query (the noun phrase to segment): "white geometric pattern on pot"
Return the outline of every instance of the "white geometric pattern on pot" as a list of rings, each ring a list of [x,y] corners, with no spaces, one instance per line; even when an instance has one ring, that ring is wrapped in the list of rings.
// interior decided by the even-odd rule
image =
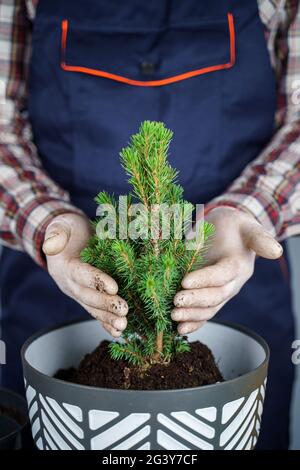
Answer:
[[[37,395],[36,391],[29,384],[26,388],[26,395],[31,423],[32,429],[32,436],[38,448],[42,450],[45,448],[55,450],[57,449],[68,450],[76,449],[81,450],[85,449],[80,441],[84,438],[84,433],[81,427],[74,421],[74,417],[78,421],[82,421],[82,412],[79,407],[69,404],[64,403],[62,407],[57,401],[50,397],[43,397],[41,394]]]
[[[253,391],[247,399],[244,397],[225,404],[222,409],[222,414],[221,423],[226,426],[221,429],[219,446],[225,449],[223,450],[230,450],[234,449],[238,450],[245,449],[250,449],[254,447],[256,443],[260,425],[265,389],[265,384]]]
[[[266,378],[260,388],[260,393],[258,405],[257,410],[257,418],[255,426],[256,435],[253,438],[252,447],[254,447],[257,441],[260,430],[263,410],[263,404],[265,396],[266,386],[267,382],[267,378]]]
[[[211,426],[204,422],[198,418],[195,417],[189,413],[184,411],[179,411],[181,412],[172,412],[171,415],[173,417],[178,421],[199,434],[205,437],[205,438],[212,439],[215,435],[215,429]]]
[[[108,427],[102,432],[98,434],[91,439],[91,450],[115,449],[129,449],[141,442],[150,434],[150,426],[144,426],[141,430],[140,427],[148,421],[151,416],[149,413],[131,413],[131,414],[122,419],[115,421],[113,425]],[[103,411],[103,419],[107,420],[108,416],[106,411]],[[101,410],[96,410],[100,413],[101,413]],[[99,413],[99,420],[101,415]],[[136,432],[132,434],[135,430]]]
[[[237,436],[239,432],[240,434],[243,430],[248,429],[249,422],[255,415],[257,405],[256,405],[255,401],[259,390],[255,389],[251,394],[244,404],[244,399],[242,405],[236,408],[236,401],[228,403],[223,407],[223,414],[228,414],[228,408],[231,404],[234,408],[234,412],[232,413],[230,422],[225,428],[222,432],[220,436],[220,446],[225,446],[231,439],[234,441],[238,439]],[[224,422],[223,418],[221,422]],[[233,448],[234,442],[232,446]]]
[[[157,433],[157,443],[166,450],[190,450],[189,444],[200,449],[211,450],[215,447],[205,439],[213,439],[215,435],[215,428],[208,423],[216,422],[217,412],[217,407],[207,407],[194,410],[197,417],[192,414],[185,411],[175,412],[171,412],[171,415],[177,423],[172,421],[164,415],[158,415],[158,421],[165,426],[166,430],[159,429]],[[196,432],[198,436],[193,434],[191,434]],[[184,424],[181,427],[179,423]]]
[[[157,432],[157,443],[163,448],[167,450],[190,450],[190,447],[188,447],[166,433],[160,429]]]
[[[150,450],[154,435],[150,440],[151,429],[149,421],[151,417],[150,413],[132,413],[127,416],[120,416],[120,412],[93,409],[87,410],[84,419],[82,409],[75,405],[67,403],[60,404],[51,397],[38,394],[32,386],[27,385],[26,394],[34,441],[39,449],[83,450],[89,441],[90,448],[96,450],[108,449],[115,450],[138,449]],[[155,439],[159,447],[168,450],[189,450],[196,449],[211,450],[216,445],[226,450],[237,449],[251,449],[255,447],[260,428],[266,384],[266,379],[264,383],[247,397],[243,397],[225,404],[218,411],[216,407],[198,408],[194,412],[180,411],[174,411],[169,414],[158,413],[156,417],[159,424]],[[84,429],[88,423],[89,427],[84,444]]]
[[[113,412],[98,410],[90,410],[89,413],[89,426],[91,430],[96,430],[110,422],[120,415],[119,414],[118,412]]]
[[[56,413],[56,416],[59,416],[67,427],[68,427],[70,431],[72,431],[74,435],[80,439],[83,439],[84,435],[84,433],[82,429],[74,421],[63,409],[55,400],[49,397],[46,397],[46,400],[52,410],[52,411]]]
[[[29,385],[26,388],[26,396],[28,407],[29,416],[31,424],[31,428],[32,436],[37,446],[41,450],[43,450],[43,444],[41,436],[41,425],[40,418],[38,413],[38,409],[37,394],[35,389]],[[26,386],[26,381],[25,384]]]
[[[217,412],[217,408],[215,407],[205,407],[207,408],[196,409],[195,412],[196,414],[205,419],[211,422],[215,422],[216,420]]]
[[[63,407],[69,412],[71,416],[75,418],[77,421],[81,422],[83,421],[82,410],[77,406],[65,403],[63,403]]]
[[[83,451],[84,447],[79,440],[84,438],[84,432],[64,410],[56,401],[49,397],[44,398],[40,393],[39,397],[41,408],[41,416],[46,429],[50,435],[55,444],[59,449],[68,450],[74,449]],[[49,447],[51,448],[49,442]]]
[[[214,448],[213,444],[204,439],[203,430],[205,430],[206,436],[209,432],[212,438],[215,435],[209,430],[210,426],[206,425],[188,412],[174,412],[170,414],[176,419],[176,421],[161,413],[157,414],[157,420],[164,428],[164,430],[159,430],[157,434],[157,441],[159,445],[167,450],[175,450],[179,449],[175,447],[170,448],[171,445],[177,445],[179,443],[189,450],[188,444],[192,445],[195,448],[205,450],[211,450]],[[195,420],[199,421],[195,429]],[[184,426],[181,425],[184,421]],[[183,439],[183,442],[180,440]]]
[[[225,404],[223,407],[222,414],[221,424],[226,424],[229,420],[235,413],[240,407],[241,404],[245,401],[245,397],[243,397]]]
[[[147,442],[141,446],[136,449],[138,450],[150,450],[151,447],[150,442]]]
[[[146,425],[139,431],[127,439],[123,441],[116,446],[111,449],[113,450],[127,450],[132,448],[138,444],[150,435],[151,429],[150,425]],[[150,442],[147,442],[140,447],[142,448],[147,445],[147,449],[150,449]]]

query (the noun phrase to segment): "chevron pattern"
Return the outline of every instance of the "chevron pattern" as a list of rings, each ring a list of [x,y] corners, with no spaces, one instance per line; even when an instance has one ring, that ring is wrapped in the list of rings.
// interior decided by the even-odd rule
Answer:
[[[100,450],[105,449],[114,450],[141,449],[191,450],[195,449],[208,450],[217,449],[230,450],[253,449],[256,444],[260,428],[266,384],[266,380],[260,387],[251,392],[249,396],[241,397],[218,408],[214,407],[200,408],[193,411],[175,411],[167,414],[162,412],[152,416],[148,413],[132,413],[128,415],[122,415],[117,411],[110,411],[95,409],[82,410],[79,406],[68,403],[58,403],[54,398],[40,394],[30,385],[26,383],[26,393],[33,438],[38,448],[42,450],[81,450],[85,449]]]
[[[38,405],[37,397],[37,393],[35,389],[29,385],[27,387],[26,380],[25,382],[26,396],[28,407],[29,416],[31,425],[32,436],[36,445],[40,450],[44,450],[43,442],[41,434],[41,423],[38,411],[39,406]]]
[[[222,415],[221,420],[222,428],[219,440],[220,448],[226,450],[250,450],[255,447],[259,433],[263,408],[263,403],[265,395],[266,383],[266,379],[261,387],[253,391],[248,398],[244,397],[225,404],[222,409]]]
[[[84,433],[80,424],[83,421],[82,412],[79,407],[69,404],[59,404],[53,399],[49,397],[44,397],[36,392],[36,390],[25,382],[26,390],[26,395],[33,438],[36,445],[40,450],[84,450],[84,446],[82,441],[84,437]]]
[[[149,425],[145,425],[146,422],[150,420],[151,415],[148,413],[132,413],[121,419],[119,419],[119,413],[109,412],[98,410],[89,410],[89,419],[90,429],[97,429],[101,428],[101,431],[91,438],[91,450],[98,450],[108,449],[113,450],[123,450],[135,448],[150,435],[151,429]],[[109,427],[106,426],[110,423]]]
[[[183,411],[178,412],[172,412],[170,417],[160,413],[157,417],[158,421],[163,428],[158,430],[157,439],[158,444],[163,448],[169,450],[176,450],[180,449],[188,450],[192,449],[213,450],[214,446],[210,441],[215,435],[215,430],[213,426],[193,414]]]

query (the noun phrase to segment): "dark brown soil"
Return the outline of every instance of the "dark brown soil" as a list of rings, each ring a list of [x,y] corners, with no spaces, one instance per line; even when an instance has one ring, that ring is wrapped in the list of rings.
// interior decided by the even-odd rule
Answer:
[[[70,382],[97,387],[119,389],[148,390],[179,389],[183,388],[196,387],[215,383],[223,380],[222,376],[208,347],[199,342],[194,342],[190,344],[191,348],[189,352],[186,352],[179,355],[171,362],[167,364],[155,364],[145,369],[130,365],[125,361],[116,361],[111,358],[108,349],[109,341],[104,341],[90,354],[85,356],[77,369],[73,368],[65,370],[59,370],[54,377]]]
[[[3,415],[7,416],[11,418],[18,423],[18,424],[22,426],[25,424],[26,420],[25,416],[18,410],[12,407],[8,407],[6,406],[0,405],[0,416]]]

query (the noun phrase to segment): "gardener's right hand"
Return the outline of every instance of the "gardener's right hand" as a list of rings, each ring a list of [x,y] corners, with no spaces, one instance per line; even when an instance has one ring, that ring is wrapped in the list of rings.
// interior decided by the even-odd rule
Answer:
[[[86,246],[91,234],[91,227],[88,219],[84,216],[71,213],[66,213],[56,217],[51,221],[46,230],[43,246],[43,251],[46,256],[48,271],[62,292],[77,301],[85,310],[102,323],[103,327],[114,337],[120,337],[127,324],[126,316],[128,311],[127,303],[117,295],[118,287],[116,282],[108,275],[100,271],[94,267],[80,260],[80,254],[82,249]]]

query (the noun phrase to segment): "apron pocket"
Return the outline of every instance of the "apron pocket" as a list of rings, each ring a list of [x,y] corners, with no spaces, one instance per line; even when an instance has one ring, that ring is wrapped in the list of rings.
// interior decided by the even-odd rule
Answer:
[[[118,194],[128,191],[125,174],[119,160],[119,150],[126,145],[131,134],[136,132],[141,121],[148,119],[162,121],[174,131],[174,142],[171,148],[171,164],[180,171],[180,183],[191,192],[185,195],[193,199],[205,193],[204,180],[208,184],[216,181],[215,160],[214,155],[218,154],[221,107],[222,100],[221,93],[222,82],[219,73],[234,66],[235,60],[235,37],[233,17],[230,13],[221,18],[209,18],[182,24],[173,24],[163,28],[151,29],[146,27],[106,25],[87,22],[82,25],[75,21],[63,20],[61,34],[61,64],[64,74],[65,87],[69,90],[70,111],[73,125],[74,177],[75,187],[89,195],[101,190],[113,191]]]
[[[61,45],[61,67],[66,71],[84,73],[113,80],[135,86],[162,86],[207,73],[229,68],[233,66],[235,61],[235,37],[233,14],[227,13],[227,20],[199,23],[175,24],[158,30],[136,29],[129,31],[111,26],[94,31],[86,30],[81,26],[79,29],[70,25],[68,19],[62,20]],[[145,79],[145,75],[153,76],[150,80]]]

